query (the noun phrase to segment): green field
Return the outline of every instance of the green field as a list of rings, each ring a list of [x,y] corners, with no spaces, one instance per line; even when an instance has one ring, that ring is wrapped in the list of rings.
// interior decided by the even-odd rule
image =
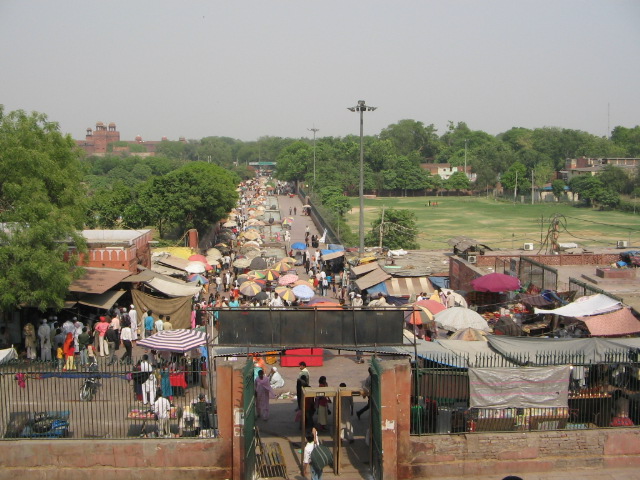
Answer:
[[[419,232],[418,241],[423,249],[450,249],[446,241],[452,237],[462,235],[470,237],[495,249],[521,248],[524,242],[533,242],[538,249],[542,238],[546,237],[551,217],[555,214],[565,215],[567,230],[562,230],[559,237],[559,243],[575,242],[581,247],[615,247],[617,240],[628,240],[630,246],[640,247],[640,214],[596,210],[564,204],[548,203],[534,204],[516,204],[479,197],[385,197],[365,200],[365,231],[370,230],[372,221],[379,216],[382,208],[408,209],[416,213]],[[354,233],[358,231],[359,211],[357,198],[352,198],[353,209],[345,216]],[[439,203],[438,207],[428,206],[429,201]]]

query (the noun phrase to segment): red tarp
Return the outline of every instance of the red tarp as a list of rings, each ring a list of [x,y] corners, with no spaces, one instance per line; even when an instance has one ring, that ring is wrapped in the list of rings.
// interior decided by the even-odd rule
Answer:
[[[600,315],[577,317],[576,318],[584,322],[589,330],[590,334],[594,336],[616,336],[632,334],[640,332],[640,322],[633,314],[629,308],[623,308],[616,311]]]

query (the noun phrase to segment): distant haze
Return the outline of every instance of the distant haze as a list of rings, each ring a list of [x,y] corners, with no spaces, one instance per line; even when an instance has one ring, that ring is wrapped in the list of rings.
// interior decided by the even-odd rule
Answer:
[[[550,126],[581,130],[603,136],[616,125],[631,127],[640,124],[640,2],[636,0],[484,0],[360,0],[277,0],[209,1],[121,0],[101,1],[1,0],[0,9],[0,102],[8,110],[42,111],[76,139],[84,138],[86,128],[98,122],[115,122],[123,140],[131,140],[138,134],[149,140],[226,136],[248,141],[262,136],[313,137],[308,128],[319,127],[318,137],[359,134],[358,115],[347,110],[361,99],[379,109],[365,115],[365,134],[376,134],[388,125],[408,118],[435,125],[439,134],[445,133],[448,121],[467,123],[470,128],[496,134],[516,126],[530,128]]]

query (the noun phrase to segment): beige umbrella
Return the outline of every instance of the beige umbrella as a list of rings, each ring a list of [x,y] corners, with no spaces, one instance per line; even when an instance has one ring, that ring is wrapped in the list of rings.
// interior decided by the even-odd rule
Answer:
[[[259,238],[261,238],[261,234],[258,232],[254,230],[247,230],[249,231],[242,232],[241,236],[246,239],[249,240],[256,240]]]
[[[260,244],[256,241],[247,241],[241,246],[246,247],[251,247],[260,248]]]
[[[237,227],[237,223],[234,221],[229,220],[223,224],[223,227],[228,228]]]

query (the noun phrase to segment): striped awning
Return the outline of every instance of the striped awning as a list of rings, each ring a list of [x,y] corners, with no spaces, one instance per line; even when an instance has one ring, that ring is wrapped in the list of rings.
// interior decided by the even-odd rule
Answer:
[[[427,277],[394,277],[385,281],[385,284],[390,295],[395,296],[409,296],[413,294],[417,295],[423,292],[430,294],[435,290]]]
[[[137,345],[147,348],[156,350],[183,353],[206,344],[206,334],[202,331],[191,329],[174,329],[176,330],[161,331],[142,340],[138,340]]]

